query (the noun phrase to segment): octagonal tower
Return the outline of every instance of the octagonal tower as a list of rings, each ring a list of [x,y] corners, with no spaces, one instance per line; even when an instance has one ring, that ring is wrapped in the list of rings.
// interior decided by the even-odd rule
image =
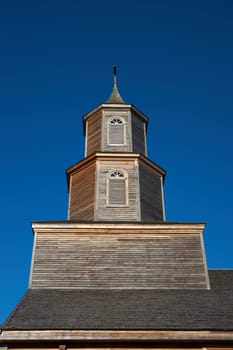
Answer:
[[[134,106],[123,101],[118,90],[116,78],[116,70],[114,66],[114,81],[113,90],[107,102],[98,106],[83,117],[85,138],[85,158],[67,170],[69,193],[69,201],[68,220],[115,221],[141,221],[146,222],[165,221],[163,193],[163,184],[165,171],[147,158],[146,134],[148,118]]]

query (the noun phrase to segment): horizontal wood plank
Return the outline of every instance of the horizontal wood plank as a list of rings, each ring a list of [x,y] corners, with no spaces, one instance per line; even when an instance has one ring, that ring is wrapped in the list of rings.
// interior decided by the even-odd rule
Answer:
[[[102,289],[111,288],[125,289],[132,288],[140,288],[144,289],[157,288],[208,288],[205,274],[205,263],[203,257],[200,235],[196,234],[191,235],[177,234],[164,237],[151,234],[119,234],[104,235],[100,234],[68,233],[63,235],[55,233],[37,234],[36,247],[32,275],[32,288],[98,288]]]

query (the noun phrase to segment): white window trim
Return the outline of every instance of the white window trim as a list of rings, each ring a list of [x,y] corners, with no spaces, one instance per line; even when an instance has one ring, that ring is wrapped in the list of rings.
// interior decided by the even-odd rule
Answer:
[[[107,174],[106,191],[106,207],[117,208],[129,207],[128,190],[128,175],[124,170],[120,169],[113,169]],[[109,203],[109,183],[111,180],[111,175],[114,171],[118,171],[122,173],[124,175],[123,179],[122,177],[119,177],[119,181],[124,181],[125,187],[125,204],[113,204]]]
[[[110,146],[125,146],[127,145],[126,134],[126,123],[124,119],[122,117],[118,116],[112,116],[107,122],[107,145]],[[114,143],[110,143],[109,136],[110,130],[110,126],[114,127],[114,124],[111,124],[111,121],[114,119],[118,119],[122,121],[122,124],[115,124],[118,125],[123,125],[123,138],[124,142],[123,143],[119,143],[115,144]]]

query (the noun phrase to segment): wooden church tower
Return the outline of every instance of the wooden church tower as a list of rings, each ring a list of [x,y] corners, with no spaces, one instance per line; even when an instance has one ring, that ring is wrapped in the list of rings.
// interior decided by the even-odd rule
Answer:
[[[124,102],[118,90],[116,78],[116,70],[114,67],[114,86],[109,99],[92,110],[83,117],[85,137],[85,158],[67,169],[67,177],[69,194],[68,217],[67,221],[33,222],[34,242],[29,288],[26,293],[1,328],[0,341],[0,349],[80,349],[141,348],[168,349],[233,349],[233,292],[233,270],[208,270],[206,263],[202,236],[204,228],[204,223],[189,223],[167,222],[165,216],[163,189],[165,170],[147,157],[146,135],[148,118],[132,104]]]

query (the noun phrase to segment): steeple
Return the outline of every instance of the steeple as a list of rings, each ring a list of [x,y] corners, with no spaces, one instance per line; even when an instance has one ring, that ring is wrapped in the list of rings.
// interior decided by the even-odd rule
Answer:
[[[147,158],[146,134],[148,118],[134,106],[123,101],[117,88],[116,69],[114,65],[114,84],[112,93],[107,102],[99,105],[83,117],[86,142],[85,143],[85,158],[67,170],[69,193],[69,201],[68,220],[88,220],[93,222],[102,221],[123,221],[161,222],[165,221],[165,216],[163,194],[163,184],[166,171]]]
[[[116,68],[115,64],[113,68],[114,74],[114,80],[113,89],[111,94],[106,102],[106,103],[113,104],[123,104],[125,103],[120,94],[117,85]]]

